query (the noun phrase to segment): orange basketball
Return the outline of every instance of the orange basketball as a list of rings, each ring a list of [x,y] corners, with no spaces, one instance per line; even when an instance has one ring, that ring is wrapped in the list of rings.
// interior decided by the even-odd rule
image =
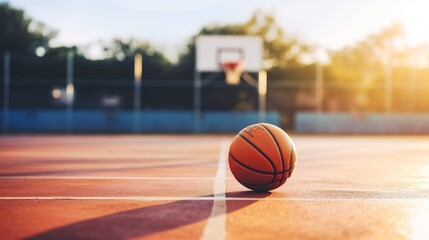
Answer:
[[[294,144],[288,134],[278,127],[267,123],[262,123],[249,126],[240,131],[235,137],[230,145],[229,156],[229,164],[231,171],[236,179],[244,186],[255,191],[268,191],[279,187],[284,184],[293,172],[296,164],[296,152]]]

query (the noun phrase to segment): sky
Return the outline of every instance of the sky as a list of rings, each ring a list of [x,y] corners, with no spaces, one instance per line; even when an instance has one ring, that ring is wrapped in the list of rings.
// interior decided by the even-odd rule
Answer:
[[[254,11],[258,9],[275,15],[278,23],[283,27],[286,32],[310,44],[315,44],[323,48],[338,49],[350,45],[383,28],[393,23],[398,23],[403,25],[407,34],[406,45],[413,45],[429,42],[429,27],[425,26],[429,21],[429,0],[274,0],[142,0],[75,0],[71,1],[45,0],[0,0],[0,2],[8,2],[14,7],[24,9],[29,16],[46,24],[50,27],[59,31],[57,38],[51,43],[55,46],[64,45],[77,45],[86,48],[94,59],[99,55],[99,49],[94,48],[100,41],[107,42],[114,38],[126,38],[133,37],[150,42],[153,46],[162,51],[172,60],[176,60],[179,52],[183,50],[188,40],[200,30],[202,26],[216,23],[221,24],[242,23],[249,19]]]

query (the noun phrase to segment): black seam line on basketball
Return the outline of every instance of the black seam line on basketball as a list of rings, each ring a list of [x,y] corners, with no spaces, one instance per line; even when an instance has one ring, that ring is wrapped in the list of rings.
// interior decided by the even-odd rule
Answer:
[[[269,185],[275,183],[279,182],[280,184],[280,182],[288,179],[289,178],[285,178],[283,179],[277,180],[269,183],[263,184],[252,184],[241,182],[240,183],[244,185],[257,187],[261,187]],[[276,188],[279,186],[274,187]]]
[[[267,172],[255,169],[244,164],[239,161],[230,153],[229,154],[229,155],[231,158],[232,159],[238,164],[243,167],[255,172],[262,174],[270,175],[274,175],[274,172]]]
[[[253,184],[247,183],[243,181],[239,181],[237,178],[237,181],[243,185],[254,186],[264,186],[272,184],[278,181],[281,181],[285,179],[283,179],[274,181],[266,182],[268,183],[258,184]]]
[[[246,183],[237,179],[238,183],[239,182],[246,187],[252,189],[252,185],[254,187],[262,187],[267,186],[274,183],[279,182],[279,184],[280,186],[281,181],[286,180],[290,177],[288,177],[277,180],[274,179],[267,183],[261,184],[254,184]],[[248,167],[244,165],[234,157],[230,152],[229,155],[233,161],[234,161],[241,166],[248,169],[262,174],[267,174],[249,167]],[[289,172],[291,169],[290,169],[289,169],[284,172]],[[278,186],[276,186],[274,189],[280,187]],[[269,173],[270,175],[274,173]],[[296,167],[294,166],[292,169],[294,168]],[[287,175],[289,176],[289,174]]]
[[[230,153],[229,154],[229,155],[233,161],[234,161],[241,166],[248,169],[249,170],[262,174],[270,175],[279,174],[285,173],[290,171],[290,169],[288,169],[283,172],[267,172],[255,169],[246,165],[239,161]]]
[[[281,158],[282,170],[282,174],[281,179],[285,179],[284,178],[284,160],[282,152],[280,149],[279,145],[276,139],[270,130],[262,124],[257,124],[260,126],[264,128],[270,135],[274,141],[278,152],[279,152]],[[278,184],[275,188],[279,187],[281,183],[281,180],[280,180]],[[277,182],[275,181],[271,182],[273,183]],[[290,175],[288,172],[288,176]]]
[[[253,143],[245,137],[239,133],[238,135],[249,144],[253,147],[262,155],[268,160],[271,165],[273,169],[274,176],[273,181],[276,177],[276,173],[277,174],[276,168],[272,160],[261,150]]]
[[[262,124],[257,124],[266,130],[272,138],[274,140],[277,150],[279,153],[281,158],[282,170],[282,175],[281,179],[285,178],[284,177],[284,160],[283,155],[278,142],[271,131],[266,127]],[[279,184],[280,186],[280,181]],[[290,165],[289,166],[290,168]],[[289,177],[289,174],[288,175]]]

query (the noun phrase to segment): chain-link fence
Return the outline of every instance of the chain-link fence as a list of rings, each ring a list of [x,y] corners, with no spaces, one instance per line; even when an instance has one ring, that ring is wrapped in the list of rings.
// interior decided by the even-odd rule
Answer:
[[[135,131],[135,81],[133,77],[134,62],[130,60],[98,63],[69,57],[60,58],[48,57],[33,57],[9,54],[5,54],[2,59],[1,105],[3,109],[1,119],[4,131],[13,131],[13,127],[20,125],[23,131],[31,129],[24,126],[33,120],[45,122],[32,127],[51,125],[59,125],[51,131],[64,130],[75,131],[96,129],[103,130],[97,123],[124,127],[111,128],[116,131]],[[268,72],[268,89],[266,102],[269,120],[287,129],[294,129],[297,112],[360,113],[429,113],[429,95],[428,69],[397,68],[391,67],[388,74],[381,75],[370,80],[364,79],[357,81],[344,81],[333,79],[328,68],[324,68],[315,64],[279,70],[274,69]],[[159,79],[143,77],[141,81],[139,103],[140,125],[142,131],[160,130],[184,132],[193,131],[194,113],[194,83],[192,77],[179,79],[165,77]],[[240,126],[257,121],[258,99],[258,90],[244,82],[237,86],[230,86],[224,83],[224,75],[220,74],[201,89],[201,105],[202,117],[213,124],[209,131],[228,131],[227,125]],[[164,122],[183,122],[174,129]],[[48,120],[36,117],[39,113],[45,113]],[[157,114],[162,114],[151,121],[147,121]],[[143,76],[147,67],[143,64]],[[85,121],[92,123],[85,127]],[[65,123],[65,128],[57,122]],[[212,116],[203,114],[222,114]]]

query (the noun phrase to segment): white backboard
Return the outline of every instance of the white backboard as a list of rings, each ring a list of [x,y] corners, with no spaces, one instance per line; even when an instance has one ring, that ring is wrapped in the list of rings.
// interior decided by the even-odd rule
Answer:
[[[196,70],[199,72],[212,72],[223,71],[222,66],[222,62],[235,61],[242,61],[244,65],[243,70],[247,72],[258,72],[262,69],[263,55],[263,46],[262,39],[257,36],[235,35],[202,35],[197,37],[196,42]]]

